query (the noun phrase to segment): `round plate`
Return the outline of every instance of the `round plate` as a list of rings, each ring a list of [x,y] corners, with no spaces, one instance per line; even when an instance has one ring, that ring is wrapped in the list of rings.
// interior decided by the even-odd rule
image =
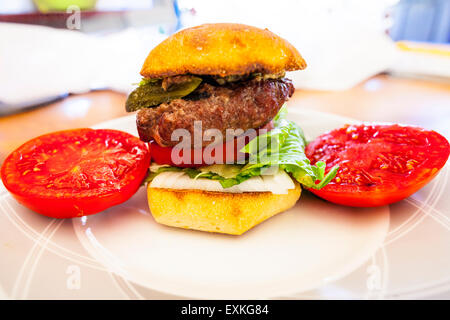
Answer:
[[[86,219],[85,226],[73,226],[72,220],[51,219],[34,213],[16,202],[0,183],[0,299],[3,291],[6,298],[19,299],[162,299],[183,297],[167,293],[185,284],[185,279],[174,278],[148,282],[154,267],[128,259],[129,255],[137,259],[151,259],[150,255],[134,237],[142,237],[143,241],[151,240],[152,246],[168,249],[174,242],[157,242],[170,236],[151,237],[151,230],[159,228],[175,239],[177,234],[182,234],[182,242],[191,237],[215,239],[212,258],[219,256],[229,265],[233,262],[218,253],[227,251],[216,245],[222,237],[232,245],[232,241],[250,244],[252,239],[241,241],[242,237],[229,237],[222,235],[207,235],[197,232],[171,229],[167,227],[155,225],[146,207],[144,189],[122,207],[123,211],[108,211]],[[344,252],[330,268],[328,260],[319,262],[314,277],[318,279],[324,276],[325,280],[319,284],[310,283],[315,289],[302,292],[306,286],[295,284],[282,290],[268,289],[270,297],[289,299],[344,299],[383,298],[406,299],[417,298],[450,299],[450,199],[450,166],[448,163],[429,184],[407,199],[389,206],[390,213],[389,230],[382,244],[370,256],[371,248],[364,249],[370,258],[357,268],[351,271],[358,262]],[[276,265],[266,260],[280,259],[277,251],[295,252],[289,238],[281,247],[275,236],[285,239],[279,230],[269,231],[280,221],[295,221],[290,216],[297,213],[289,211],[270,219],[243,236],[256,237],[251,233],[272,238],[269,247],[266,240],[256,246],[267,256],[265,262],[279,271],[276,280],[290,265],[283,261]],[[299,259],[307,244],[313,251],[322,240],[331,238],[331,234],[319,237],[319,230],[325,226],[328,211],[334,210],[333,206],[304,193],[294,211],[301,210],[303,225],[315,218],[303,211],[308,207],[322,205],[325,210],[320,212],[320,221],[303,231],[296,229],[297,233],[306,232],[309,238],[302,242],[293,256]],[[351,120],[330,114],[315,112],[294,105],[290,107],[291,116],[303,127],[310,138]],[[139,211],[142,216],[144,232],[138,233],[140,226],[133,225],[133,230],[128,231],[128,221],[122,226],[116,225],[126,217],[136,216]],[[134,118],[130,117],[126,125],[122,118],[100,126],[104,127],[119,127],[134,133]],[[116,248],[110,247],[93,221],[110,223],[114,230],[106,230],[109,226],[101,226],[107,237],[121,237],[114,240]],[[369,227],[361,222],[352,226],[352,245],[359,241],[360,229]],[[334,237],[328,244],[322,243],[322,251],[316,255],[327,253],[334,256]],[[181,263],[180,269],[198,253],[199,249],[189,248],[188,258]],[[202,297],[216,290],[212,281],[200,293]],[[254,253],[248,251],[239,267],[247,263],[255,265],[251,260]],[[234,280],[229,284],[237,287],[231,297],[237,297],[241,286]],[[263,264],[254,269],[255,274],[268,271]],[[133,273],[130,262],[146,269]],[[332,224],[338,228],[342,222],[348,224],[349,220],[336,219]],[[122,220],[112,220],[107,214],[124,215]],[[116,251],[120,245],[128,257],[122,258]],[[232,275],[230,269],[221,266],[222,274]],[[260,278],[261,282],[271,286],[270,280]],[[210,252],[205,251],[200,253],[206,260]],[[363,259],[363,252],[350,253]],[[332,279],[334,275],[338,277],[348,272],[347,276],[340,279]],[[351,219],[357,219],[346,211],[339,216],[350,215]],[[299,234],[292,235],[298,245]],[[156,264],[161,267],[165,262],[156,260]],[[175,260],[164,254],[168,262]],[[296,272],[300,273],[304,270],[301,265]],[[117,274],[126,274],[129,280]],[[77,239],[75,228],[82,240]],[[289,289],[296,291],[288,295]],[[175,246],[185,246],[177,242]],[[258,291],[255,296],[263,296]],[[340,267],[346,264],[348,269]],[[291,256],[289,261],[296,261]],[[301,263],[312,263],[305,260]]]
[[[313,289],[345,276],[368,260],[383,243],[389,228],[389,208],[350,208],[331,204],[321,200],[304,191],[299,201],[295,207],[268,220],[240,236],[231,236],[172,228],[157,224],[149,212],[144,187],[129,201],[102,213],[73,220],[74,229],[81,243],[91,255],[108,269],[139,285],[168,294],[191,298],[228,299],[253,299],[286,296]],[[289,117],[303,128],[308,139],[349,122],[349,119],[312,112],[294,112],[290,110]],[[95,128],[112,128],[136,134],[135,115],[100,124]]]

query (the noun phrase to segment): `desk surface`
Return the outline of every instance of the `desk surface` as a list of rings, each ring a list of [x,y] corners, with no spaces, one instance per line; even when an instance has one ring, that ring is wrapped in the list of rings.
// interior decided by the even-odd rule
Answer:
[[[422,126],[439,132],[450,138],[450,84],[422,80],[395,78],[385,75],[379,75],[349,90],[337,92],[331,92],[296,90],[295,95],[288,101],[288,106],[294,108],[308,108],[320,111],[332,113],[364,121],[374,121],[395,122]],[[63,100],[18,114],[0,118],[0,164],[4,160],[7,154],[26,141],[36,136],[53,131],[83,127],[88,127],[100,122],[127,115],[124,109],[126,96],[117,92],[107,91],[100,91],[70,96]]]

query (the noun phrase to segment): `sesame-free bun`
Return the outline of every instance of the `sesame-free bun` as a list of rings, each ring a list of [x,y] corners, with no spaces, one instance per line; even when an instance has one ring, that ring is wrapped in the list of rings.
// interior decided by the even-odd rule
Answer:
[[[290,189],[287,194],[273,194],[269,192],[255,192],[237,193],[213,192],[198,190],[182,190],[147,187],[148,201],[151,213],[158,223],[174,227],[235,235],[239,235],[267,219],[294,206],[301,194],[301,186],[295,182],[295,189]]]
[[[141,70],[141,75],[146,78],[159,78],[177,75],[189,74],[222,76],[235,75],[243,75],[255,72],[271,74],[302,69],[306,68],[306,63],[296,49],[287,41],[276,35],[267,29],[262,29],[241,24],[218,23],[216,24],[206,24],[182,30],[163,41],[150,52]]]

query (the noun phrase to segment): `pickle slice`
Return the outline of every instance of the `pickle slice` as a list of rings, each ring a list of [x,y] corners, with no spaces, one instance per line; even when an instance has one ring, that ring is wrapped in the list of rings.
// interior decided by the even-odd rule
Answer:
[[[154,107],[162,103],[168,102],[172,100],[181,98],[191,93],[199,86],[202,81],[202,79],[198,77],[192,77],[190,81],[182,82],[184,83],[175,84],[166,91],[161,87],[161,80],[141,82],[141,85],[132,92],[129,95],[126,102],[126,111],[131,112],[136,111],[142,108]]]

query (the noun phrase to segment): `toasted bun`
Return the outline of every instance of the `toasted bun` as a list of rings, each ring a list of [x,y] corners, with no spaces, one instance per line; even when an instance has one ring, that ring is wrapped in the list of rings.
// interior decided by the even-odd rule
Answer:
[[[302,69],[306,68],[306,63],[296,49],[288,42],[268,30],[240,24],[220,23],[216,24],[206,24],[183,30],[169,37],[152,50],[145,61],[140,74],[147,78],[158,78],[186,74],[225,76],[232,75],[242,75],[257,72],[271,74]]]
[[[300,184],[295,183],[295,189],[289,190],[288,194],[279,195],[266,192],[233,193],[215,192],[196,190],[179,190],[147,187],[149,206],[152,214],[157,222],[166,225],[181,228],[238,235],[242,234],[251,228],[269,218],[294,206],[301,194]]]

